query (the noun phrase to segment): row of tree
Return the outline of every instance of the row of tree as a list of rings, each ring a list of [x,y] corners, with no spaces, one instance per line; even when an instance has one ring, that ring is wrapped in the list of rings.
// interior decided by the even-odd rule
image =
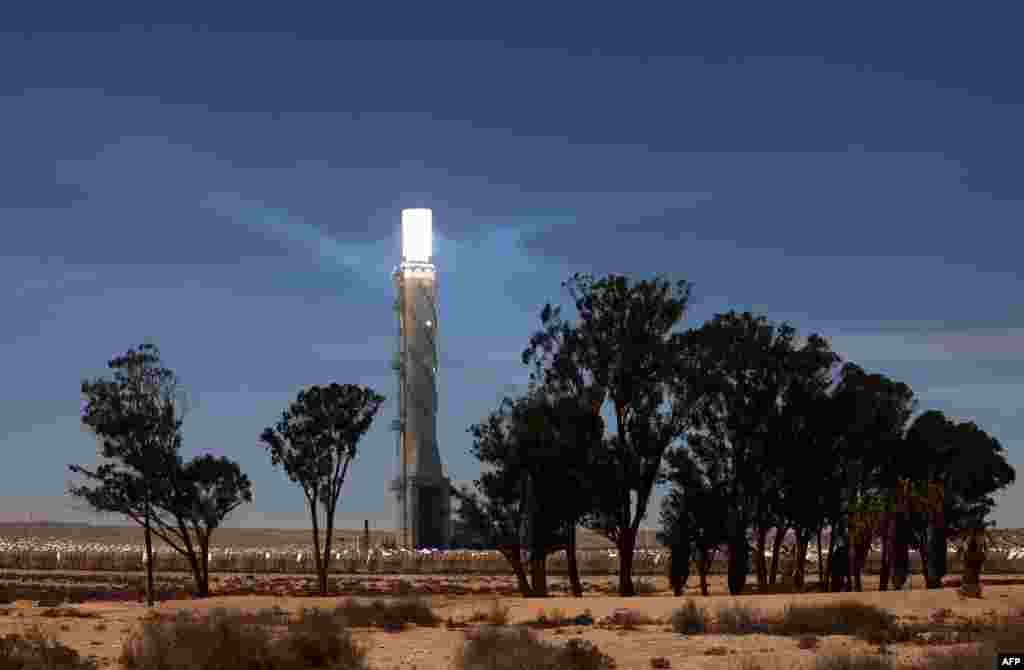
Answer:
[[[703,576],[721,546],[728,552],[730,593],[743,592],[753,554],[759,587],[775,581],[782,537],[792,529],[797,543],[794,581],[802,584],[806,544],[826,526],[832,528],[827,573],[837,577],[833,588],[860,588],[859,576],[873,535],[883,537],[883,589],[891,564],[896,585],[906,574],[907,546],[918,546],[927,559],[928,586],[936,586],[945,570],[945,543],[952,534],[983,526],[994,504],[991,494],[1015,481],[999,442],[971,423],[955,423],[934,410],[912,419],[916,405],[909,386],[842,361],[818,334],[798,339],[794,328],[745,313],[720,314],[698,328],[675,333],[689,302],[689,283],[576,275],[566,283],[580,320],[570,325],[550,303],[540,312],[542,327],[523,350],[523,364],[533,365],[529,390],[469,429],[483,472],[473,488],[452,491],[459,503],[455,525],[457,545],[499,549],[508,559],[524,595],[546,596],[546,556],[562,548],[569,552],[572,592],[581,595],[574,542],[579,525],[604,533],[620,550],[619,593],[633,596],[632,561],[639,529],[656,483],[672,483],[662,514],[662,541],[672,548],[672,578],[680,586],[693,555]],[[69,466],[93,485],[72,485],[69,491],[100,511],[123,514],[144,528],[152,600],[152,533],[189,559],[200,596],[207,596],[210,535],[237,506],[252,500],[251,482],[229,458],[204,455],[185,462],[180,454],[183,405],[177,378],[162,364],[156,345],[146,344],[109,362],[114,378],[83,381],[83,423],[100,439],[102,463],[95,468]],[[272,460],[302,489],[311,513],[315,560],[322,594],[327,592],[336,506],[352,459],[385,398],[364,386],[334,384],[308,387],[260,437]],[[770,570],[764,558],[766,536],[776,529]],[[607,432],[602,412],[609,405],[615,425]],[[527,550],[529,577],[520,556]]]
[[[194,575],[197,597],[209,596],[209,551],[212,534],[235,508],[252,500],[252,484],[234,460],[205,454],[185,462],[181,454],[184,395],[175,374],[163,365],[158,348],[150,342],[108,361],[113,377],[82,381],[82,424],[99,439],[101,463],[93,468],[70,464],[70,470],[84,478],[86,483],[69,485],[69,494],[82,499],[95,511],[124,515],[144,528],[147,575],[147,604],[153,605],[153,534],[187,559]],[[302,488],[312,519],[314,558],[321,593],[327,595],[335,513],[341,489],[360,440],[369,427],[385,398],[364,386],[331,384],[303,389],[276,424],[259,435],[275,466],[281,466],[288,477]],[[321,544],[320,525],[326,530]]]
[[[759,587],[775,582],[783,538],[792,530],[796,540],[794,582],[802,587],[807,544],[826,527],[831,528],[828,567],[819,564],[819,574],[832,574],[830,589],[860,589],[860,574],[873,538],[883,538],[883,588],[887,588],[890,567],[897,587],[905,580],[909,546],[918,547],[925,561],[928,587],[938,586],[945,571],[947,539],[983,527],[994,504],[992,494],[1015,480],[1000,443],[972,423],[957,423],[932,410],[913,419],[917,404],[909,386],[840,359],[825,338],[815,334],[799,339],[793,327],[747,313],[721,313],[694,330],[674,331],[689,304],[690,284],[653,279],[631,284],[626,277],[575,275],[566,284],[580,319],[569,325],[549,303],[540,314],[542,325],[523,352],[523,364],[534,364],[529,390],[519,399],[507,399],[482,422],[471,427],[472,452],[485,468],[475,486],[452,491],[458,502],[455,541],[463,546],[497,547],[509,561],[524,595],[546,596],[545,558],[555,550],[568,550],[571,590],[583,594],[575,561],[575,531],[580,525],[603,533],[619,549],[619,594],[633,596],[632,563],[638,532],[655,484],[668,481],[673,487],[663,503],[661,541],[672,549],[671,576],[678,594],[694,556],[706,594],[706,572],[720,547],[727,549],[729,593],[744,591],[752,554]],[[770,529],[776,529],[770,569],[764,555]],[[609,403],[615,426],[606,434],[602,411]],[[530,575],[520,558],[526,551]]]

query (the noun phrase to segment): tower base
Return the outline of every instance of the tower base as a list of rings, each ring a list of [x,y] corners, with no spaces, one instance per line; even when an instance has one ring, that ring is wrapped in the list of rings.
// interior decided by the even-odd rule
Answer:
[[[451,518],[450,479],[442,477],[409,476],[403,486],[401,477],[392,481],[390,488],[396,495],[397,509],[396,527],[398,532],[396,539],[398,546],[409,549],[432,548],[448,548],[451,538]]]

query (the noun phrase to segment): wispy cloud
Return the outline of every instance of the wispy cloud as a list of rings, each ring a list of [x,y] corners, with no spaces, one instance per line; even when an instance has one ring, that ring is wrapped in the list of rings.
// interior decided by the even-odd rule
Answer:
[[[15,296],[20,298],[25,296],[34,291],[57,290],[62,290],[74,283],[94,281],[98,278],[97,273],[89,271],[66,271],[60,277],[46,278],[25,279],[20,286],[15,288]]]
[[[294,248],[301,248],[316,262],[319,269],[326,272],[353,271],[366,275],[382,275],[386,278],[390,266],[380,260],[388,256],[381,252],[391,243],[391,239],[376,243],[358,242],[344,242],[333,237],[322,229],[285,209],[273,207],[261,202],[245,198],[236,193],[222,193],[211,193],[203,202],[203,206],[265,235],[279,240]]]
[[[1021,410],[1024,393],[1024,380],[1016,383],[965,384],[954,386],[945,386],[927,387],[920,392],[921,397],[934,397],[956,410],[970,414],[973,411],[983,410],[987,413],[993,413],[1005,418],[1017,418]]]
[[[927,362],[988,360],[986,361],[1024,360],[1024,329],[1012,329],[999,334],[926,334],[852,333],[838,332],[830,336],[834,348],[852,360],[871,361],[875,360],[886,361]]]

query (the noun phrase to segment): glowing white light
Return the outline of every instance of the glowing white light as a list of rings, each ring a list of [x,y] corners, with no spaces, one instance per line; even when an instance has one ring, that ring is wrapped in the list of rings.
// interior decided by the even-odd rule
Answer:
[[[428,328],[432,326],[432,321],[430,320],[426,320],[425,324]]]
[[[405,260],[416,262],[429,262],[432,249],[432,209],[403,209],[401,213],[402,223],[402,255]]]

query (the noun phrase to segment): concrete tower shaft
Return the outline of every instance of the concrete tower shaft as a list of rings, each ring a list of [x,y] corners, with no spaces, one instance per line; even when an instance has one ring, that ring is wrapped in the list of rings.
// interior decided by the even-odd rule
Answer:
[[[442,476],[440,455],[436,440],[437,393],[436,378],[438,361],[436,344],[437,322],[435,271],[432,266],[419,266],[404,263],[399,269],[398,285],[400,308],[399,312],[401,339],[402,374],[400,379],[401,397],[404,402],[404,446],[405,463],[410,473],[417,476],[438,478]]]

